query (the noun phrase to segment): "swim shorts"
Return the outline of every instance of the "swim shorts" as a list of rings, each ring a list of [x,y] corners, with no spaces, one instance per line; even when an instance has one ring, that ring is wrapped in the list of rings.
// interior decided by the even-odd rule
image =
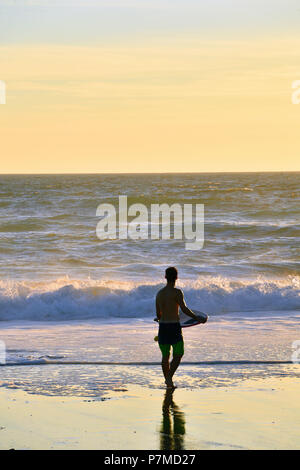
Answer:
[[[184,353],[184,345],[180,323],[160,323],[159,326],[158,341],[163,357],[169,356],[171,345],[173,349],[173,356],[178,355],[182,356]]]

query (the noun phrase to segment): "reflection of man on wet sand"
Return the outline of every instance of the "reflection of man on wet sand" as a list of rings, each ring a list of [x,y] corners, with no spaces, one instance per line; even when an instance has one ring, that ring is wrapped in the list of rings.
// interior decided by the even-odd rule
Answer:
[[[162,408],[163,413],[160,434],[160,450],[177,450],[184,449],[185,421],[184,414],[173,401],[173,389],[168,389],[166,391]],[[171,415],[173,415],[173,425],[172,427]]]

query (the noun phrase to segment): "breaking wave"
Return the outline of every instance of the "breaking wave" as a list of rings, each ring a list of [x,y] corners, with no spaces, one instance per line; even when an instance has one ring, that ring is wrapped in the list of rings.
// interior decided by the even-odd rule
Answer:
[[[63,278],[48,282],[18,281],[0,281],[0,321],[26,320],[43,322],[52,321],[62,321],[96,319],[110,321],[133,318],[142,319],[152,319],[155,313],[154,301],[157,290],[163,286],[159,284],[109,281],[77,280],[71,280],[67,278]],[[207,277],[193,281],[182,281],[178,287],[183,287],[187,304],[193,309],[201,310],[212,316],[238,312],[255,312],[259,315],[268,312],[300,310],[300,276],[290,276],[284,279],[267,280],[261,278],[249,281],[235,280],[219,277]]]

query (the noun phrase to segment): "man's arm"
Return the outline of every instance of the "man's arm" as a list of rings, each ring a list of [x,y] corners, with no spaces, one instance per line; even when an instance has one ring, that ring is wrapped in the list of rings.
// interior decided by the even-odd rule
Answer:
[[[199,320],[197,316],[188,308],[185,302],[183,293],[179,288],[178,291],[178,303],[183,313],[184,313],[188,316],[196,320],[197,321]]]
[[[161,312],[158,300],[158,294],[156,297],[156,314],[158,321],[161,319]]]

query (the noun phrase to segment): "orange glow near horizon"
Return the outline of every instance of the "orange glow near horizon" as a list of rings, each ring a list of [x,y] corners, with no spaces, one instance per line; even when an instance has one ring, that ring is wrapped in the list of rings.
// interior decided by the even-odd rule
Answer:
[[[299,145],[300,107],[292,104],[292,82],[300,78],[298,63],[299,42],[294,39],[260,39],[239,41],[203,40],[185,37],[171,40],[166,38],[150,42],[92,46],[58,45],[8,45],[0,47],[1,73],[0,79],[5,81],[7,89],[6,104],[0,106],[1,152],[1,173],[82,173],[257,171],[300,171]]]

